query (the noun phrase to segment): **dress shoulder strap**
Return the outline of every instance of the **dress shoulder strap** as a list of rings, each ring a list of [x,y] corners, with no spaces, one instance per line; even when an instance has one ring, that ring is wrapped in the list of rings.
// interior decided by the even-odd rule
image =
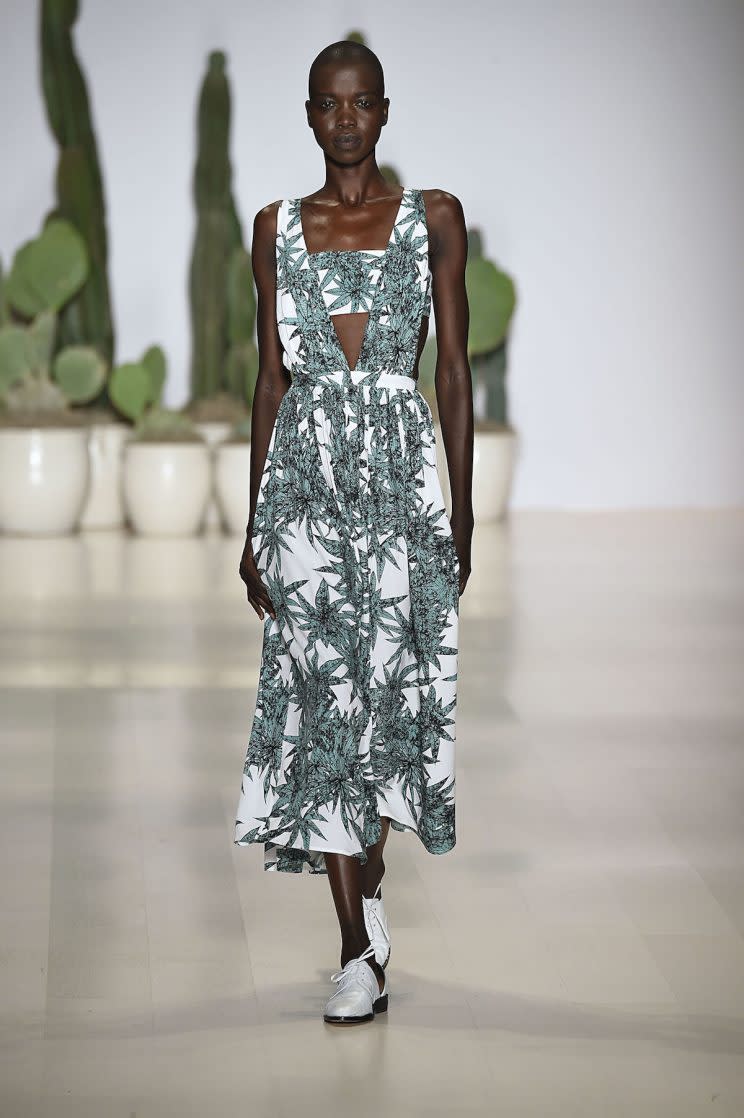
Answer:
[[[282,234],[286,234],[287,211],[288,201],[287,199],[281,199],[280,202],[277,213],[277,239],[278,241]]]

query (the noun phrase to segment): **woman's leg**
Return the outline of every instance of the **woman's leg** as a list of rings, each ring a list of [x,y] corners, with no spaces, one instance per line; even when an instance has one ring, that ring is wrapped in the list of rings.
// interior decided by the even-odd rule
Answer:
[[[383,859],[383,851],[390,827],[390,817],[381,817],[381,836],[377,843],[367,848],[368,861],[362,868],[362,887],[363,897],[372,898],[385,872],[385,867]]]
[[[342,947],[340,963],[342,967],[351,959],[359,957],[370,945],[365,923],[362,904],[363,886],[363,868],[355,856],[325,852],[325,859],[330,885],[342,935]],[[383,988],[385,981],[385,971],[371,955],[366,960],[377,976],[380,992]],[[375,846],[380,847],[385,844],[382,839]],[[375,851],[375,847],[367,849]]]

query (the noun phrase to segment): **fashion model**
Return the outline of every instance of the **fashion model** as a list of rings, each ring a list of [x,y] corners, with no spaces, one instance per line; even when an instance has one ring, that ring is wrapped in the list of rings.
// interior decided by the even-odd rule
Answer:
[[[445,854],[455,846],[455,732],[459,602],[471,570],[473,417],[471,375],[467,358],[468,308],[465,286],[467,235],[461,202],[445,190],[394,187],[381,175],[375,149],[389,111],[380,61],[365,45],[343,40],[323,49],[310,68],[306,119],[325,158],[325,183],[315,194],[270,203],[254,217],[252,257],[258,300],[259,371],[253,404],[249,522],[239,570],[251,605],[264,623],[262,662],[237,811],[235,843],[263,843],[265,870],[327,875],[341,930],[341,968],[323,1014],[327,1023],[360,1023],[387,1009],[391,934],[382,898],[383,852],[390,828],[416,834],[428,853]],[[415,383],[433,304],[437,335],[436,396],[451,485],[452,515],[448,519],[438,475],[432,412]]]

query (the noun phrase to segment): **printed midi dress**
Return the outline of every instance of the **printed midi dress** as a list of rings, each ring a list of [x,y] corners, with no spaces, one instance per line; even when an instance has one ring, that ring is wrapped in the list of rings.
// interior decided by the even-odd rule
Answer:
[[[432,414],[412,375],[423,318],[430,315],[431,291],[426,213],[421,189],[404,190],[386,250],[308,252],[303,233],[300,199],[283,199],[278,210],[276,245],[278,331],[292,381],[279,406],[260,483],[252,531],[253,556],[277,614],[265,616],[257,700],[245,758],[234,839],[237,844],[263,843],[265,870],[327,874],[324,852],[340,852],[367,861],[366,848],[381,838],[380,816],[389,816],[394,830],[415,832],[428,852],[442,855],[455,845],[455,726],[458,643],[459,565],[438,476]],[[333,314],[365,312],[369,312],[357,366],[351,370],[332,321]]]

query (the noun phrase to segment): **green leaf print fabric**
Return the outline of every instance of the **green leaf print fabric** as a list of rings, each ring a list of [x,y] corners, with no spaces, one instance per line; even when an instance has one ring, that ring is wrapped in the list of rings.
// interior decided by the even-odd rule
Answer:
[[[326,874],[324,851],[346,853],[366,862],[366,847],[380,839],[382,814],[391,818],[393,829],[416,833],[428,852],[442,855],[455,845],[455,725],[458,645],[459,566],[437,472],[432,414],[412,375],[422,319],[430,313],[431,293],[426,216],[421,190],[405,189],[386,250],[309,253],[303,236],[300,198],[281,201],[277,224],[277,324],[292,383],[279,406],[257,497],[252,536],[254,558],[276,610],[276,620],[266,613],[256,707],[246,753],[235,828],[235,844],[263,843],[265,870]],[[334,313],[369,312],[357,367],[351,369],[335,332]]]

